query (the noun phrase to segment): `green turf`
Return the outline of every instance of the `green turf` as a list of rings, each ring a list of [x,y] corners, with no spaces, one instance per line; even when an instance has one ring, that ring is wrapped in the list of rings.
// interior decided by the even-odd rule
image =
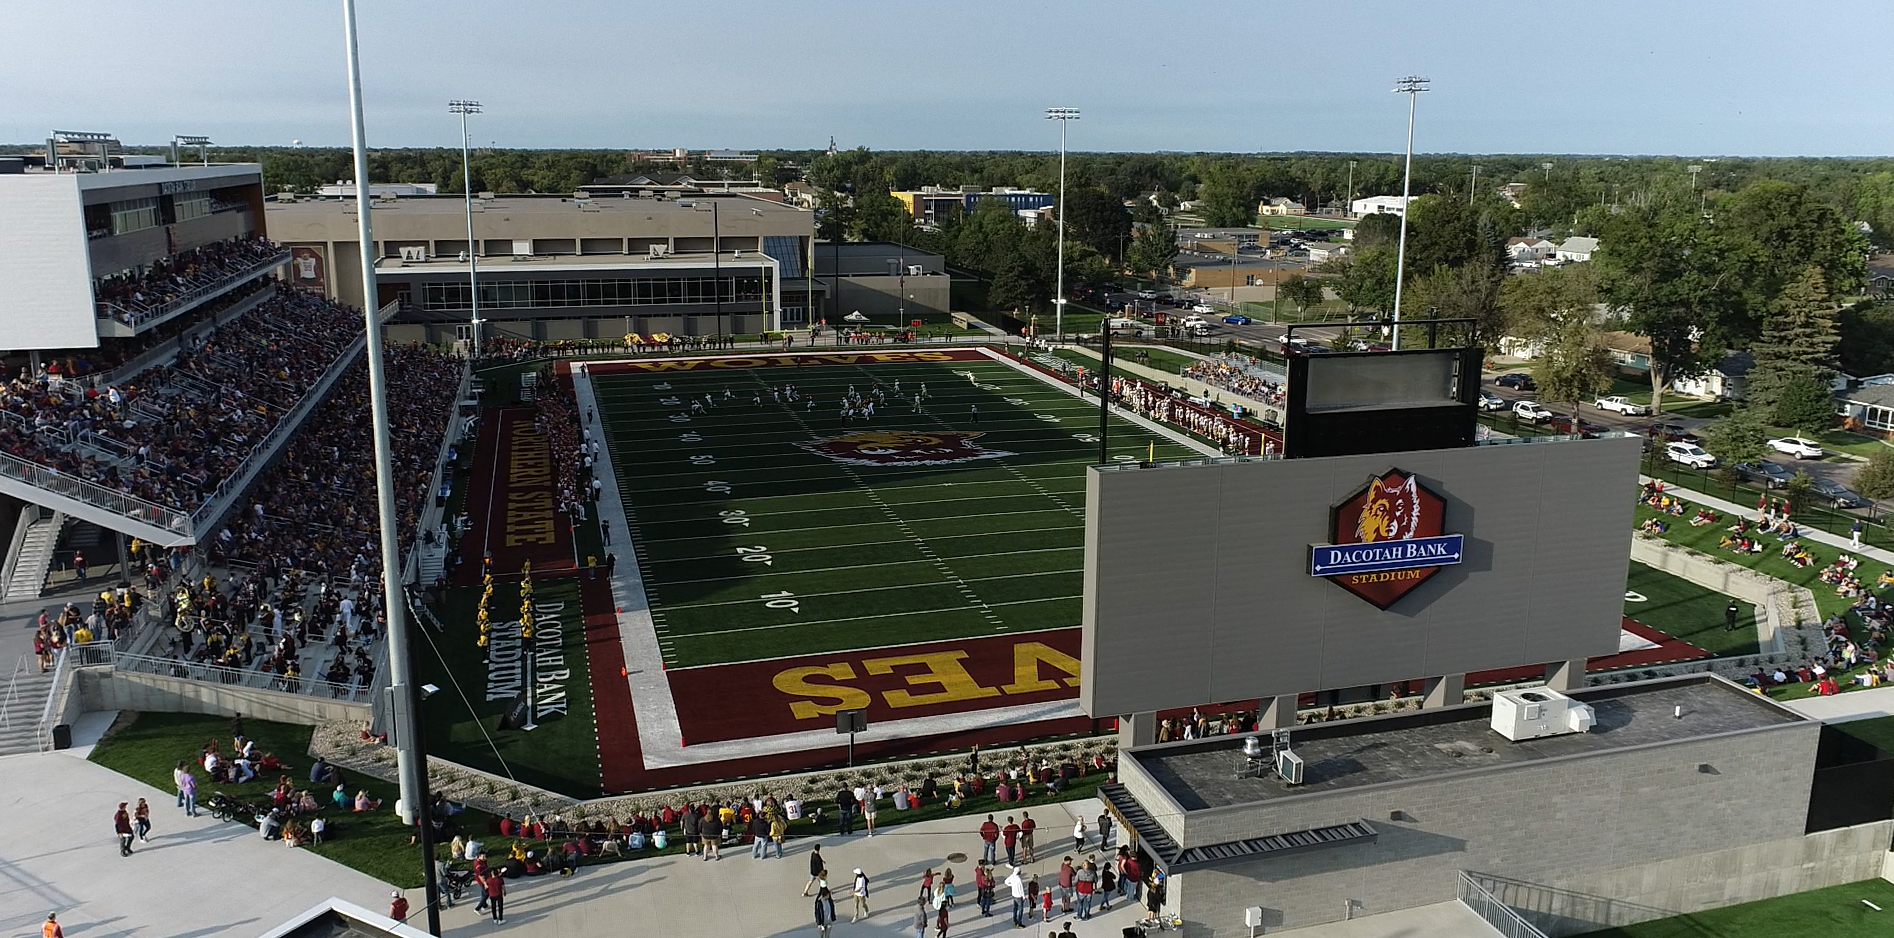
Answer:
[[[1096,459],[1097,405],[1006,366],[990,362],[920,363],[593,376],[600,411],[667,666],[690,666],[1077,626],[1080,609],[1085,466]],[[978,431],[980,446],[1013,454],[950,465],[845,465],[795,444],[866,430],[948,431]],[[906,395],[925,382],[930,396],[921,414],[891,396],[871,423],[841,424],[838,403],[850,384],[863,391],[899,380]],[[1174,459],[1198,454],[1114,416],[1109,443],[1115,460]],[[757,389],[794,383],[818,405],[754,404]],[[683,402],[713,395],[710,411],[692,416]]]
[[[414,662],[421,683],[434,683],[443,689],[424,704],[429,750],[454,761],[501,776],[580,797],[595,797],[600,791],[599,758],[578,585],[571,579],[537,582],[535,599],[537,606],[565,603],[556,613],[562,632],[564,662],[557,667],[571,673],[563,683],[567,696],[567,713],[542,717],[534,730],[499,730],[499,718],[512,699],[488,701],[485,651],[477,646],[474,623],[479,593],[478,587],[451,588],[434,609],[449,631],[445,635],[418,628]],[[515,579],[496,577],[491,612],[495,625],[517,621],[520,599]]]
[[[1721,560],[1749,567],[1763,574],[1810,589],[1818,608],[1824,617],[1846,610],[1851,604],[1850,600],[1836,593],[1834,586],[1819,581],[1821,570],[1844,551],[1810,540],[1802,541],[1816,561],[1809,567],[1798,567],[1780,555],[1782,544],[1772,537],[1764,537],[1764,550],[1760,553],[1740,555],[1719,547],[1720,538],[1727,535],[1733,519],[1725,517],[1719,523],[1693,527],[1688,522],[1689,514],[1680,517],[1663,514],[1640,503],[1637,507],[1636,520],[1641,524],[1649,518],[1659,518],[1669,525],[1669,531],[1662,536],[1671,543],[1697,550]],[[1872,585],[1885,565],[1864,561],[1855,573],[1866,584]]]
[[[1878,938],[1894,932],[1894,884],[1879,878],[1822,889],[1589,933],[1583,938],[1783,938],[1787,936],[1819,936],[1823,938]],[[1884,909],[1878,912],[1863,903],[1864,899]]]
[[[167,795],[154,801],[154,836],[164,838],[173,807],[172,771],[179,760],[196,760],[206,742],[217,739],[223,752],[230,753],[229,718],[197,714],[143,713],[105,737],[92,751],[91,761],[155,787]],[[410,830],[392,810],[398,795],[396,786],[346,770],[340,775],[351,795],[363,787],[384,806],[373,813],[323,811],[329,830],[324,843],[304,848],[400,887],[421,886],[420,848],[409,845]],[[292,768],[288,775],[300,790],[308,785],[310,727],[245,718],[244,729],[261,751],[274,753]],[[267,799],[278,779],[262,778],[243,785],[220,785],[209,782],[200,768],[192,767],[199,778],[200,810],[215,791],[222,791],[247,802]],[[461,815],[464,825],[484,830],[488,817],[478,811]],[[326,804],[327,791],[314,793]]]
[[[1625,615],[1653,628],[1719,656],[1757,654],[1758,638],[1755,623],[1756,606],[1739,602],[1738,630],[1725,630],[1725,609],[1732,598],[1634,561],[1629,568],[1626,591],[1644,596],[1644,601],[1634,602],[1627,597]]]

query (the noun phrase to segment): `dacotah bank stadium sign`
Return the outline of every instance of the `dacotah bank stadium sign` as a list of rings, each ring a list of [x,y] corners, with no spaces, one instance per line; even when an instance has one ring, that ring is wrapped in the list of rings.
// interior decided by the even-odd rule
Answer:
[[[1463,535],[1444,533],[1445,500],[1405,472],[1395,469],[1371,479],[1363,488],[1332,510],[1331,543],[1310,546],[1310,575],[1327,579],[1379,608],[1389,608],[1444,567],[1462,562]]]

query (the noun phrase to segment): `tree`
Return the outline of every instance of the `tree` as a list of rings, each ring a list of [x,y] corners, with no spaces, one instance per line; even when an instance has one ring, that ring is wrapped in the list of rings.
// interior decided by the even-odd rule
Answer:
[[[1808,434],[1816,433],[1833,426],[1835,415],[1834,398],[1828,382],[1817,375],[1796,375],[1778,389],[1773,408],[1773,416],[1776,424]]]
[[[1205,181],[1200,196],[1200,212],[1206,224],[1211,227],[1246,227],[1253,223],[1256,217],[1257,201],[1249,181],[1238,168],[1220,165]]]
[[[1310,306],[1320,304],[1324,298],[1323,282],[1296,274],[1282,280],[1276,287],[1277,294],[1295,305],[1298,313],[1305,311]]]
[[[1754,409],[1741,408],[1710,426],[1705,437],[1705,449],[1726,465],[1742,462],[1755,462],[1764,458],[1766,451],[1767,428]]]
[[[989,301],[993,306],[1028,311],[1036,310],[1049,295],[1049,291],[1044,289],[1042,280],[1034,276],[1024,257],[1014,256],[1003,263],[994,273],[988,294]]]
[[[819,239],[833,243],[844,240],[852,223],[854,212],[844,196],[836,192],[825,189],[820,191],[817,196],[817,216],[816,235]]]
[[[1468,319],[1470,323],[1452,328],[1459,339],[1469,345],[1490,346],[1507,332],[1507,321],[1500,300],[1505,274],[1503,267],[1477,259],[1455,267],[1438,267],[1425,279],[1414,285],[1413,302],[1404,297],[1403,304],[1408,311],[1424,310],[1440,318]]]
[[[1841,311],[1837,323],[1839,339],[1837,350],[1840,370],[1853,375],[1878,375],[1894,371],[1894,303],[1870,301],[1853,305]]]
[[[1733,333],[1741,331],[1742,293],[1738,265],[1732,262],[1717,232],[1694,211],[1651,208],[1631,209],[1609,216],[1594,263],[1599,264],[1600,292],[1606,302],[1624,316],[1629,329],[1649,339],[1654,412],[1662,413],[1662,394],[1671,380],[1701,373],[1706,363],[1719,360]]]
[[[1175,229],[1167,224],[1147,225],[1138,231],[1127,250],[1125,259],[1126,267],[1132,271],[1156,278],[1167,272],[1178,253]]]
[[[1894,450],[1881,449],[1870,454],[1866,463],[1856,473],[1853,480],[1853,489],[1870,499],[1879,500],[1894,498]]]
[[[850,236],[858,240],[871,241],[904,241],[913,229],[912,216],[901,202],[885,190],[856,195],[854,214],[849,226]]]
[[[1588,263],[1541,270],[1531,275],[1506,278],[1501,288],[1499,302],[1507,333],[1528,340],[1542,340],[1557,330],[1559,325],[1575,318],[1592,316],[1598,297],[1595,267]]]
[[[1609,355],[1599,340],[1597,327],[1585,318],[1578,316],[1561,325],[1548,342],[1534,372],[1544,398],[1549,401],[1570,402],[1576,416],[1581,401],[1593,397],[1610,386],[1612,365]]]
[[[1396,269],[1395,251],[1384,246],[1361,251],[1352,257],[1345,257],[1335,268],[1341,275],[1337,290],[1339,297],[1355,308],[1387,312],[1392,310]]]
[[[1866,240],[1828,203],[1815,197],[1808,187],[1783,181],[1759,181],[1717,202],[1717,223],[1726,229],[1745,257],[1748,274],[1761,301],[1767,302],[1802,277],[1807,266],[1819,267],[1834,290],[1845,295],[1857,292],[1865,278]]]
[[[1773,408],[1784,388],[1801,379],[1812,379],[1825,387],[1832,378],[1838,337],[1837,312],[1831,302],[1820,267],[1810,266],[1781,292],[1764,320],[1761,335],[1751,347],[1755,362],[1745,387],[1745,397],[1752,407]]]
[[[1354,239],[1355,250],[1362,251],[1379,246],[1396,247],[1400,232],[1401,216],[1391,213],[1374,213],[1361,218],[1356,222]]]
[[[1101,255],[1116,258],[1122,249],[1122,240],[1131,234],[1131,214],[1123,205],[1121,200],[1098,188],[1083,187],[1073,190],[1069,188],[1064,208],[1068,238],[1085,244]]]

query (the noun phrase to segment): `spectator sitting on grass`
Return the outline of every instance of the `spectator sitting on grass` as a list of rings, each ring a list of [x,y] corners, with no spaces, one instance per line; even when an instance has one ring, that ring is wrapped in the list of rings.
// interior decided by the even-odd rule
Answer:
[[[372,811],[378,809],[381,803],[379,800],[371,798],[365,789],[359,789],[354,801],[354,811],[360,813]]]

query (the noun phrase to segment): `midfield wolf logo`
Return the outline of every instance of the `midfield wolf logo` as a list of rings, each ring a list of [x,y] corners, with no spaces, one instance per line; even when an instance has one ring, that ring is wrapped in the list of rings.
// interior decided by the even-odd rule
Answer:
[[[798,444],[801,448],[847,465],[866,466],[917,465],[946,465],[1016,455],[1008,452],[985,448],[973,441],[985,434],[975,431],[863,430]]]

